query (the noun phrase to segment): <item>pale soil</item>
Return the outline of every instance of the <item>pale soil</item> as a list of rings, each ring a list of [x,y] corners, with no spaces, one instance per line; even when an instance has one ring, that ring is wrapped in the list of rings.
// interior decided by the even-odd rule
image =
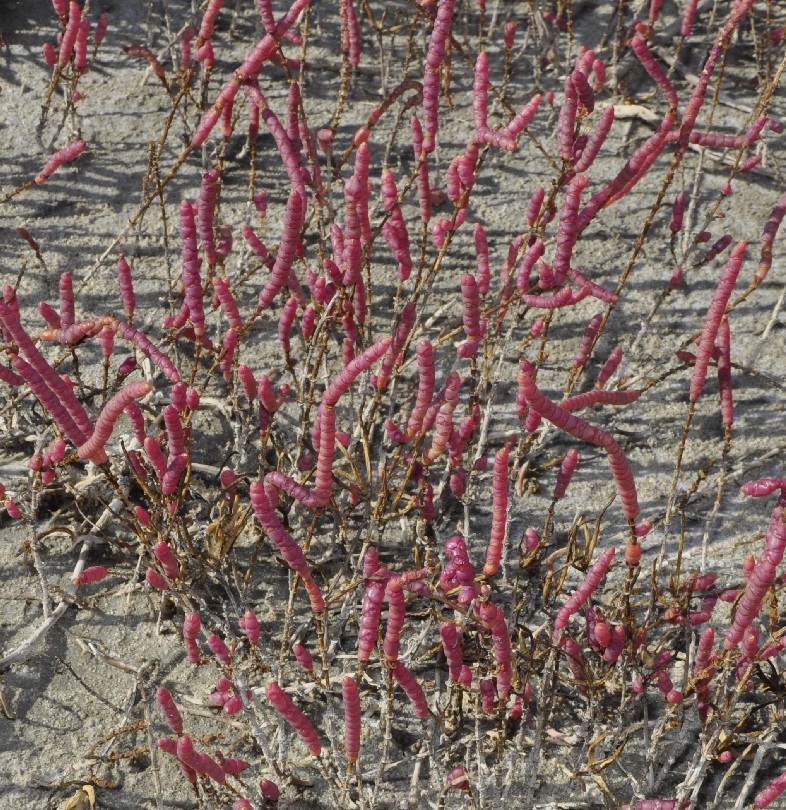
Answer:
[[[160,209],[152,207],[136,230],[125,226],[140,204],[150,141],[158,139],[169,100],[144,61],[123,54],[122,45],[147,41],[157,53],[166,44],[160,4],[95,2],[89,17],[110,13],[109,35],[94,67],[81,81],[80,117],[61,122],[62,101],[54,99],[41,145],[35,134],[49,77],[40,47],[56,28],[49,2],[2,2],[0,24],[6,45],[0,56],[0,176],[3,193],[37,173],[49,154],[79,131],[89,148],[76,163],[0,208],[0,280],[11,285],[24,269],[18,294],[35,330],[41,322],[32,312],[38,301],[56,302],[58,275],[68,269],[76,279],[78,316],[120,311],[114,266],[119,250],[134,258],[141,323],[158,333],[168,279]],[[97,787],[99,808],[155,808],[159,780],[165,807],[193,807],[193,796],[170,759],[145,753],[108,765],[108,754],[146,746],[166,731],[151,697],[162,684],[175,692],[190,734],[225,735],[205,744],[252,761],[251,786],[268,773],[244,725],[209,708],[206,697],[219,672],[209,664],[197,670],[186,661],[177,623],[132,570],[137,557],[114,542],[129,535],[118,522],[106,531],[112,541],[94,548],[89,563],[108,565],[111,577],[71,606],[31,659],[2,673],[0,684],[10,716],[0,715],[0,799],[10,808],[58,807],[91,773],[117,787]],[[771,276],[733,315],[732,330],[736,413],[731,453],[722,462],[722,431],[713,369],[693,421],[677,490],[678,501],[711,459],[718,460],[685,509],[683,569],[719,572],[719,587],[740,586],[743,555],[759,551],[772,504],[742,497],[738,484],[751,478],[784,474],[784,327],[780,310],[786,252],[778,239]],[[636,474],[643,515],[657,526],[646,542],[645,572],[663,548],[662,583],[675,564],[680,521],[662,526],[685,416],[690,372],[673,357],[700,331],[723,261],[686,271],[686,280],[649,322],[645,319],[674,270],[668,251],[668,210],[660,213],[590,364],[583,391],[615,345],[626,349],[623,373],[642,386],[669,370],[677,370],[627,409],[599,409],[588,416],[619,438]],[[447,269],[474,268],[471,224],[481,220],[488,228],[493,267],[500,267],[534,186],[554,177],[540,152],[523,139],[519,153],[491,156],[474,196],[468,223],[456,237]],[[530,744],[508,754],[514,779],[510,798],[537,807],[603,807],[603,795],[592,782],[569,777],[586,755],[587,712],[552,718],[557,742],[550,741],[541,763],[536,797],[519,795],[525,779],[518,777]],[[622,273],[663,179],[665,160],[638,187],[587,229],[573,260],[594,280],[612,289]],[[15,649],[43,619],[40,577],[25,546],[31,528],[0,518],[0,655]],[[755,269],[762,226],[782,190],[782,135],[768,133],[761,167],[734,180],[732,196],[721,203],[712,238],[727,232],[752,244],[736,291],[745,289]],[[556,513],[555,548],[560,546],[577,513],[593,522],[615,490],[602,451],[585,446],[576,478]],[[539,384],[557,399],[585,324],[603,305],[589,299],[555,317]],[[488,456],[519,426],[514,411],[516,364],[531,318],[511,334],[495,390]],[[253,219],[247,201],[247,158],[240,156],[242,137],[229,148],[221,216],[235,231],[235,273],[248,261],[238,226]],[[25,492],[26,466],[40,421],[24,413],[13,422],[4,415],[0,479],[14,495]],[[409,797],[413,745],[422,734],[401,701],[396,718],[391,759],[405,763],[386,777],[376,807],[398,807]],[[470,136],[471,75],[462,65],[454,74],[456,111],[445,115],[434,177],[443,184],[446,166]],[[287,590],[286,574],[268,547],[245,596],[271,633]],[[754,62],[734,52],[723,103],[716,108],[714,126],[730,133],[743,126],[754,97],[748,88]],[[260,136],[257,187],[269,189],[270,215],[262,234],[274,245],[283,215],[284,175],[269,135]],[[340,142],[344,143],[376,102],[378,53],[371,37],[366,38],[359,81],[352,87]],[[80,547],[59,533],[40,544],[40,563],[55,605],[66,587]],[[608,179],[652,128],[642,117],[620,122],[591,175]],[[180,198],[196,196],[202,166],[195,155],[166,190],[171,274],[178,277],[180,242],[173,223]],[[509,535],[516,542],[527,525],[542,526],[554,478],[554,470],[541,474],[541,491],[512,498]],[[231,41],[226,21],[218,26],[220,76],[225,77],[259,36],[255,13],[246,8]],[[290,734],[290,754],[300,778],[320,785],[319,791],[287,789],[285,806],[332,807],[337,802]],[[306,108],[316,129],[329,123],[337,74],[322,67],[306,90]],[[205,412],[194,459],[217,465],[231,433],[217,414]],[[490,508],[488,472],[477,480],[469,544],[480,561],[486,545]],[[708,153],[699,185],[697,232],[729,171]],[[322,6],[313,62],[327,66],[337,47],[337,21]],[[40,505],[39,525],[79,530],[61,492]],[[605,7],[574,3],[578,40],[597,41]],[[532,129],[552,154],[560,81],[549,71],[543,81],[558,93],[554,113],[544,107]],[[530,59],[515,65],[508,97],[519,108],[532,95]],[[661,774],[664,796],[680,779],[669,772],[683,747],[691,750],[697,726],[686,723]],[[380,736],[380,706],[369,704],[366,775],[375,774]],[[625,544],[625,526],[616,501],[605,516],[600,546]],[[275,321],[242,357],[259,371],[266,368]],[[538,465],[560,457],[571,444],[551,428],[540,443]],[[406,132],[390,158],[397,176],[412,165]],[[433,806],[437,767],[423,779],[416,806]],[[632,797],[627,774],[614,768],[610,780],[624,802]],[[15,231],[25,226],[41,245],[45,269]],[[152,721],[154,731],[107,736],[140,719]],[[182,2],[170,2],[171,27],[176,32],[187,16]],[[321,537],[310,552],[317,560],[331,557],[331,537]],[[434,307],[457,292],[455,283],[438,281]],[[498,805],[501,787],[489,781],[480,806]],[[698,157],[693,151],[685,161],[684,184],[690,192]],[[402,550],[393,528],[384,548],[389,562]],[[383,139],[374,148],[372,178],[377,191]],[[286,101],[279,84],[268,99],[283,117]],[[720,504],[710,521],[722,467],[727,481]],[[458,511],[437,530],[442,542],[454,531]],[[252,543],[247,538],[237,547],[240,564],[248,563]],[[341,729],[340,706],[333,704],[325,721]],[[526,4],[500,4],[499,22]],[[702,48],[688,52],[689,71],[696,72]],[[335,670],[354,650],[344,639]],[[776,118],[784,114],[782,93],[769,110]],[[652,89],[644,79],[630,90],[641,97]],[[164,174],[175,158],[170,146],[161,161]],[[728,620],[726,605],[716,611],[719,628]],[[375,270],[382,285],[394,269]],[[458,314],[456,307],[443,313],[441,325]],[[254,286],[244,304],[251,310],[258,286]],[[174,145],[184,127],[176,115]],[[97,258],[111,246],[109,258],[98,267]],[[287,677],[302,678],[287,661]],[[495,733],[493,720],[478,735]],[[341,732],[329,734],[337,751]],[[635,771],[639,751],[626,764]],[[462,806],[457,793],[446,806]],[[392,412],[406,413],[404,400]],[[275,663],[277,649],[264,652]]]

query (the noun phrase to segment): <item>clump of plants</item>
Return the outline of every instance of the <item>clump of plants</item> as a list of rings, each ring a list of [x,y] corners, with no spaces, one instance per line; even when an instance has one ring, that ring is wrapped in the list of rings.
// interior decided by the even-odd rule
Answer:
[[[4,269],[0,308],[2,428],[25,447],[29,472],[2,478],[6,526],[24,527],[21,559],[38,571],[43,611],[24,642],[2,653],[0,673],[27,662],[73,604],[95,603],[119,587],[158,613],[158,630],[178,633],[180,667],[138,679],[140,701],[109,733],[111,753],[92,747],[81,781],[122,792],[126,762],[142,759],[160,808],[175,798],[199,807],[488,807],[495,803],[672,810],[678,807],[769,807],[786,788],[782,753],[784,620],[780,614],[786,487],[777,434],[770,454],[752,460],[739,412],[755,423],[761,410],[737,388],[752,379],[781,401],[780,371],[735,359],[737,320],[748,341],[774,342],[779,310],[770,281],[786,197],[759,204],[749,217],[734,209],[739,194],[778,175],[783,129],[776,104],[784,62],[782,8],[764,0],[620,4],[592,13],[568,2],[312,2],[170,5],[147,44],[112,35],[112,17],[58,0],[41,44],[50,75],[35,134],[43,152],[39,174],[5,179],[5,212],[36,194],[74,194],[90,144],[79,109],[95,69],[147,71],[161,108],[138,208],[122,231],[95,246],[94,264],[68,267],[36,313],[25,285],[49,260],[32,221],[18,230],[34,258]],[[754,552],[719,556],[731,503],[759,529]],[[56,598],[42,550],[62,533],[74,539],[71,580]],[[139,240],[152,232],[160,249],[134,255]],[[200,686],[203,712],[191,715],[192,677]]]

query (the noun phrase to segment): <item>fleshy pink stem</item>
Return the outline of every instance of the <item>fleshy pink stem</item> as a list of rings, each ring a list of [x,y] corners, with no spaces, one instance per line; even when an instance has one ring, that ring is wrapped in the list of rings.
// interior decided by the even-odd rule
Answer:
[[[705,323],[699,342],[699,346],[690,387],[690,402],[695,403],[699,398],[703,389],[719,327],[744,259],[747,243],[743,240],[736,245],[732,250],[717,287],[706,316]]]
[[[73,160],[85,150],[86,144],[82,139],[68,145],[51,156],[40,173],[35,178],[35,183],[40,185],[58,169],[63,164]],[[78,16],[79,11],[76,3],[72,2],[72,7],[76,7]]]
[[[293,728],[301,738],[311,753],[316,757],[321,757],[321,744],[317,733],[311,722],[282,689],[274,682],[269,682],[265,687],[265,693],[271,705]]]
[[[534,383],[534,368],[523,358],[520,362],[521,374],[519,378],[520,389],[530,408],[557,426],[579,439],[606,449],[610,465],[619,493],[625,515],[630,521],[634,521],[639,512],[635,482],[627,459],[616,441],[607,433],[566,411],[543,395]]]

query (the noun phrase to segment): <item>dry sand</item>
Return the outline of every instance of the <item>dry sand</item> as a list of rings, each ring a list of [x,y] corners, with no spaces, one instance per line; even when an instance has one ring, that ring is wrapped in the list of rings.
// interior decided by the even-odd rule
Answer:
[[[120,310],[113,265],[120,250],[134,260],[140,313],[136,321],[159,330],[167,273],[179,274],[179,236],[164,244],[160,209],[153,206],[134,229],[126,224],[139,208],[151,141],[158,139],[170,100],[142,60],[124,55],[122,46],[146,41],[158,53],[167,42],[162,4],[95,2],[90,19],[105,11],[110,15],[109,33],[95,66],[82,80],[79,115],[61,120],[62,100],[56,93],[41,141],[35,137],[49,76],[40,47],[56,28],[50,2],[2,2],[0,22],[6,46],[0,55],[0,175],[4,192],[36,174],[50,152],[78,132],[88,144],[87,152],[48,181],[0,207],[0,280],[11,285],[24,270],[18,295],[33,324],[38,301],[56,302],[58,275],[68,269],[76,280],[78,316]],[[191,734],[224,734],[209,745],[260,762],[241,723],[225,718],[206,704],[216,668],[189,666],[177,629],[158,596],[144,588],[128,566],[129,553],[117,544],[128,532],[117,522],[107,527],[111,541],[94,547],[89,562],[109,566],[110,579],[84,590],[27,662],[4,671],[0,684],[9,715],[0,714],[0,801],[9,808],[58,807],[92,773],[117,787],[98,787],[99,808],[153,808],[159,779],[167,807],[192,807],[192,795],[171,761],[160,755],[155,769],[147,752],[110,764],[109,756],[147,745],[165,729],[151,699],[155,688],[166,684],[176,693]],[[749,478],[782,475],[786,428],[784,410],[783,241],[777,240],[772,271],[764,285],[734,311],[732,326],[736,419],[731,450],[725,461],[714,371],[694,418],[676,494],[679,500],[712,458],[717,462],[692,495],[685,511],[683,571],[712,569],[723,587],[740,585],[743,555],[759,551],[771,504],[743,498],[738,485]],[[668,252],[668,212],[661,210],[594,354],[582,391],[615,346],[626,349],[622,373],[641,387],[672,371],[629,409],[605,409],[589,416],[621,440],[636,474],[643,515],[657,525],[646,542],[645,569],[663,548],[666,572],[674,567],[679,525],[662,526],[685,415],[690,372],[673,356],[699,332],[724,259],[686,271],[684,283],[649,317],[674,268]],[[42,621],[41,573],[56,604],[67,585],[79,548],[64,532],[40,543],[37,573],[28,547],[30,528],[0,517],[0,655],[18,647]],[[469,223],[457,236],[450,257],[453,279],[457,262],[472,270],[471,222],[480,221],[488,228],[493,267],[500,267],[533,188],[554,175],[540,152],[524,138],[518,153],[491,156],[472,201]],[[606,212],[581,240],[574,262],[597,281],[613,289],[625,267],[665,175],[665,160],[629,196]],[[782,191],[782,135],[767,134],[761,147],[765,160],[757,170],[737,177],[710,230],[752,243],[736,292],[751,280],[763,224]],[[579,512],[591,522],[615,492],[602,452],[582,446],[579,473],[555,515],[555,548]],[[314,81],[306,87],[306,107],[315,129],[329,123],[336,84],[337,27],[332,12],[320,3]],[[557,398],[585,324],[604,305],[590,299],[555,318],[539,385]],[[561,744],[547,750],[534,807],[602,807],[601,794],[587,780],[587,792],[553,763],[570,764],[575,753]],[[238,226],[252,218],[246,198],[247,160],[238,134],[228,150],[221,216],[235,231],[234,274],[246,259]],[[464,65],[454,69],[453,111],[445,114],[434,175],[441,184],[449,162],[470,136],[471,74]],[[734,133],[749,119],[754,61],[735,49],[713,126]],[[3,410],[0,479],[13,494],[24,492],[33,428],[42,421],[25,414],[13,425]],[[526,331],[513,331],[494,389],[491,450],[518,427],[513,407],[518,342]],[[678,179],[691,193],[699,160],[697,231],[729,171],[712,153],[690,152]],[[341,143],[377,101],[379,53],[367,35],[358,80],[352,85]],[[256,15],[247,7],[230,33],[231,2],[215,34],[221,45],[217,73],[224,77],[259,37]],[[652,129],[644,113],[619,122],[592,175],[607,179]],[[264,237],[276,241],[283,211],[283,174],[269,135],[261,136],[258,187],[269,189],[271,210]],[[266,623],[274,620],[287,580],[280,566],[259,567],[246,597]],[[555,473],[541,474],[542,491],[512,498],[509,537],[518,538],[527,525],[541,527]],[[605,6],[574,2],[578,41],[594,44],[604,34]],[[164,192],[170,218],[181,198],[197,194],[201,165],[196,154]],[[489,516],[486,475],[478,479],[476,507],[469,517],[475,559],[483,553]],[[545,105],[532,129],[553,155],[552,133],[560,101],[560,76],[548,67],[543,82],[558,92],[553,112]],[[198,427],[213,440],[195,449],[195,460],[215,464],[227,427],[209,412]],[[519,108],[532,93],[532,64],[522,57],[514,67],[508,98]],[[76,528],[62,495],[44,500],[38,515],[42,526]],[[393,807],[409,795],[409,767],[392,772],[377,807]],[[556,459],[571,445],[554,430],[547,430],[538,444],[537,464]],[[624,542],[625,526],[616,502],[604,520],[601,546]],[[392,759],[410,760],[419,727],[402,722]],[[332,807],[332,797],[290,789],[285,796],[299,807]],[[404,136],[393,150],[391,164],[396,174],[412,164]],[[45,268],[15,231],[25,226],[41,245]],[[186,21],[185,3],[169,2],[172,32]],[[634,101],[645,100],[653,85],[644,78],[628,86]],[[502,20],[528,6],[524,3],[498,5],[497,39]],[[156,731],[111,735],[148,718]],[[581,752],[581,723],[560,728]],[[697,46],[686,53],[687,72],[695,73],[702,54]],[[375,142],[372,177],[377,190],[382,138]],[[257,353],[244,357],[262,371],[267,355],[262,341]],[[268,100],[283,114],[285,103],[279,84]],[[778,119],[785,103],[779,93],[769,112]],[[618,770],[612,779],[624,797],[626,776]],[[321,781],[305,760],[299,776]],[[323,539],[312,553],[329,557],[329,543]],[[721,501],[713,511],[721,473],[726,481]],[[160,162],[167,172],[175,149],[168,147]],[[442,542],[453,529],[454,518],[438,529]],[[644,111],[663,108],[660,98],[648,99]],[[435,299],[456,288],[438,284]],[[493,790],[481,805],[496,803]],[[380,722],[371,711],[369,727]]]

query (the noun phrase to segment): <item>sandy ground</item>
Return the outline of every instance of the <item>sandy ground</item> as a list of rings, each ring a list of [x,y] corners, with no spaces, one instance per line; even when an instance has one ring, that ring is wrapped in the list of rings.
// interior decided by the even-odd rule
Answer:
[[[78,316],[120,310],[113,263],[121,250],[134,260],[141,323],[159,325],[169,275],[178,276],[180,243],[170,221],[182,196],[196,196],[202,165],[196,154],[165,190],[170,238],[165,242],[160,209],[154,207],[131,229],[127,224],[139,209],[151,142],[157,139],[171,102],[144,61],[122,53],[123,45],[146,42],[157,54],[188,18],[184,4],[95,2],[89,15],[110,14],[109,33],[95,65],[80,83],[79,115],[63,114],[63,98],[55,93],[42,134],[36,136],[50,75],[40,51],[57,27],[49,2],[0,2],[0,27],[6,43],[0,57],[0,176],[4,193],[36,174],[52,151],[79,133],[89,146],[76,164],[0,207],[0,280],[19,285],[20,302],[29,315],[40,300],[56,302],[58,275],[68,269],[76,280]],[[243,724],[211,710],[206,700],[217,669],[189,665],[171,612],[132,569],[137,555],[115,542],[129,534],[116,522],[91,552],[90,563],[109,566],[110,579],[81,595],[28,661],[1,673],[6,714],[0,714],[0,800],[14,808],[57,807],[91,776],[102,808],[152,808],[161,794],[166,807],[193,807],[195,801],[170,760],[141,751],[165,730],[151,697],[160,684],[175,691],[191,734],[257,764],[260,756]],[[722,459],[723,440],[714,370],[694,417],[677,487],[678,502],[712,459],[716,462],[695,488],[685,508],[683,570],[716,570],[721,588],[740,585],[742,557],[760,549],[771,506],[741,496],[738,484],[753,477],[781,475],[786,433],[784,416],[783,267],[786,254],[778,239],[768,280],[733,312],[732,326],[736,418],[731,451]],[[659,212],[579,388],[585,390],[614,346],[626,350],[622,373],[645,391],[635,408],[597,411],[589,417],[621,440],[637,477],[643,515],[656,525],[646,544],[646,566],[663,550],[662,577],[674,569],[680,525],[662,525],[685,416],[690,370],[673,356],[699,332],[725,257],[685,272],[685,282],[651,314],[674,269],[668,248],[668,210]],[[697,205],[692,228],[752,243],[736,290],[741,293],[753,276],[763,224],[782,190],[782,135],[768,133],[758,148],[765,160],[753,171],[737,176],[727,200],[718,193],[730,170],[712,153],[690,152],[677,178]],[[54,533],[38,546],[36,566],[29,548],[30,528],[0,517],[0,652],[14,650],[43,620],[41,577],[56,605],[67,584],[80,548],[66,532]],[[492,154],[474,195],[470,217],[488,228],[493,267],[500,267],[533,188],[554,174],[534,143],[523,140],[517,154]],[[666,171],[664,160],[632,193],[589,226],[573,260],[598,282],[613,289],[628,262]],[[579,473],[555,514],[555,548],[579,513],[593,522],[614,490],[602,452],[582,446]],[[602,807],[601,793],[566,776],[582,727],[572,719],[561,729],[569,742],[549,751],[534,807]],[[585,324],[604,306],[591,298],[554,318],[539,385],[557,399]],[[333,15],[319,5],[313,79],[306,89],[306,108],[316,129],[329,123],[338,73],[329,66],[338,31]],[[592,174],[606,179],[654,128],[630,103],[647,99],[652,83],[630,72],[629,98],[613,100],[632,114],[620,119]],[[238,227],[251,219],[242,138],[236,135],[228,150],[221,219],[233,227],[237,248],[229,272],[240,272],[248,261]],[[518,346],[532,319],[511,331],[503,362],[494,375],[490,450],[518,426],[513,407]],[[731,134],[744,126],[755,97],[748,86],[755,70],[750,55],[735,50],[713,126]],[[448,163],[470,136],[471,74],[464,65],[453,71],[455,110],[445,114],[434,176],[442,185]],[[16,422],[4,421],[0,478],[13,495],[25,492],[26,465],[40,420],[25,414]],[[366,35],[359,79],[353,84],[339,140],[344,143],[378,99],[380,57],[371,36]],[[259,36],[256,14],[245,8],[229,31],[230,4],[215,34],[222,44],[216,72],[225,77]],[[260,136],[258,186],[269,190],[271,211],[263,236],[274,243],[283,215],[283,174],[269,135]],[[509,536],[517,539],[527,525],[541,526],[555,474],[552,469],[538,475],[541,487],[512,500]],[[280,566],[262,566],[244,596],[271,626],[287,582]],[[489,527],[489,473],[476,478],[469,542],[480,560]],[[194,460],[215,464],[228,428],[210,411],[202,419]],[[605,7],[574,2],[578,41],[596,44],[605,34]],[[542,81],[558,94],[553,111],[545,105],[532,129],[551,155],[562,73],[548,66]],[[513,70],[508,98],[519,108],[532,93],[532,66],[525,43]],[[77,529],[61,494],[41,502],[40,526]],[[409,795],[410,768],[392,771],[376,807],[395,807]],[[458,233],[449,257],[452,276],[475,265],[470,226]],[[571,444],[551,428],[538,439],[537,465],[557,459]],[[392,759],[411,762],[420,728],[401,722]],[[601,546],[624,543],[625,527],[617,502],[604,519]],[[333,806],[335,797],[289,788],[285,798],[299,807]],[[404,136],[392,150],[391,165],[397,175],[413,164]],[[520,12],[526,30],[526,2],[497,7],[496,38],[503,20]],[[264,369],[266,332],[244,359]],[[44,267],[16,232],[26,227],[41,246]],[[698,45],[686,52],[687,88],[703,51]],[[304,782],[321,779],[303,756],[293,754]],[[458,511],[437,530],[442,542],[462,520]],[[379,714],[371,707],[366,718],[371,739],[378,739]],[[284,95],[276,84],[268,99],[283,115]],[[434,308],[456,284],[437,281]],[[322,538],[311,552],[327,560],[331,543]],[[440,315],[432,335],[459,312],[455,306]],[[418,804],[425,807],[437,798],[425,782]],[[780,92],[768,112],[777,118],[785,111]],[[165,173],[176,151],[169,145],[160,159]],[[382,165],[382,138],[375,142],[373,167]],[[399,546],[391,533],[384,551],[393,559]],[[615,773],[615,784],[626,801],[625,774]],[[131,726],[146,719],[154,725],[150,735]],[[661,99],[649,99],[644,110],[662,109]],[[237,551],[241,562],[249,557],[251,542]],[[717,202],[716,219],[709,225],[704,218]],[[175,116],[176,144],[184,123]],[[716,506],[720,476],[726,484]],[[479,802],[491,807],[494,791]],[[719,627],[728,614],[718,608]],[[407,412],[403,402],[391,414]]]

